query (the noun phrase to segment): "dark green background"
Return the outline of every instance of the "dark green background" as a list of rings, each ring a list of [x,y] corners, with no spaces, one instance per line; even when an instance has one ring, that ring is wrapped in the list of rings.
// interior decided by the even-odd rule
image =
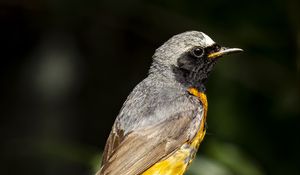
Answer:
[[[92,174],[99,167],[100,155],[112,124],[123,102],[134,86],[145,77],[155,49],[173,35],[188,30],[197,30],[205,32],[221,45],[244,48],[244,53],[225,57],[219,61],[207,84],[209,106],[208,119],[208,133],[189,172],[189,175],[272,175],[299,174],[300,156],[299,128],[300,118],[299,78],[300,64],[300,16],[298,0],[274,1],[251,0],[245,1],[222,1],[208,0],[204,1],[188,0],[140,1],[136,0],[126,1],[31,0],[26,1],[8,0],[0,0],[0,38],[1,44],[0,91],[1,103],[0,118],[1,147],[0,151],[1,174],[43,174],[47,175],[58,174]]]

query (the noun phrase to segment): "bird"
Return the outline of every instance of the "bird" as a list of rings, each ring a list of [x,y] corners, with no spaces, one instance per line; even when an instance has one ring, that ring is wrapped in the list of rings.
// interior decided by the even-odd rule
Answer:
[[[147,76],[132,91],[127,98],[115,120],[105,146],[101,166],[96,175],[183,175],[195,157],[200,144],[203,140],[205,135],[207,126],[206,122],[208,105],[205,84],[210,73],[219,59],[223,56],[229,54],[244,51],[239,48],[232,48],[222,47],[211,39],[208,35],[199,31],[187,31],[182,33],[175,35],[165,42],[157,49],[152,57],[152,62]]]

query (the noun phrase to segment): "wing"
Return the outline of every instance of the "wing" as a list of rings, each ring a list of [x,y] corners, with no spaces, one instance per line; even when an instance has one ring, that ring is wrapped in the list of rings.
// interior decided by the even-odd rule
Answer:
[[[194,109],[178,112],[174,114],[166,120],[162,122],[152,126],[136,130],[124,135],[124,131],[120,130],[114,125],[113,129],[108,139],[103,158],[102,167],[96,175],[136,175],[140,174],[160,160],[166,158],[179,148],[184,143],[192,139],[198,131],[202,117],[202,109],[197,105]]]

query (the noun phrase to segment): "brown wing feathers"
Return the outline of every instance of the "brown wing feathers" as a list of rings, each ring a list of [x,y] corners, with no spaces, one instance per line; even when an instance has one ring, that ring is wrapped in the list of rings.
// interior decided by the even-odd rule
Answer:
[[[100,171],[96,175],[137,175],[143,172],[148,168],[160,160],[166,158],[171,153],[178,148],[191,137],[188,132],[190,125],[192,121],[195,117],[195,111],[186,111],[180,113],[168,120],[156,125],[143,129],[138,130],[130,133],[122,138],[120,135],[113,133],[110,134],[105,150],[103,158],[103,166]],[[112,148],[111,145],[115,145]]]
[[[124,134],[123,130],[117,130],[117,132],[115,128],[113,128],[107,140],[104,151],[103,153],[101,166],[103,166],[112,154],[113,151],[119,146],[121,142],[124,138]]]

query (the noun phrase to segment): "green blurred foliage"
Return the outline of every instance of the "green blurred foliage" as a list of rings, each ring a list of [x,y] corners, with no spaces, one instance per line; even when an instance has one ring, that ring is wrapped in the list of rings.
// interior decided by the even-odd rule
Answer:
[[[244,48],[244,53],[220,59],[207,84],[207,90],[209,106],[208,117],[208,133],[198,152],[198,156],[189,169],[187,175],[228,175],[299,174],[300,141],[299,137],[300,71],[300,27],[299,10],[300,4],[298,0],[242,1],[238,0],[226,1],[167,0],[159,1],[155,0],[107,1],[96,0],[82,1],[60,0],[29,1],[1,0],[0,5],[1,71],[1,159],[2,174],[69,174],[91,174],[99,168],[102,150],[114,120],[124,100],[134,86],[146,76],[154,50],[173,35],[188,30],[199,30],[205,32],[221,45]]]

